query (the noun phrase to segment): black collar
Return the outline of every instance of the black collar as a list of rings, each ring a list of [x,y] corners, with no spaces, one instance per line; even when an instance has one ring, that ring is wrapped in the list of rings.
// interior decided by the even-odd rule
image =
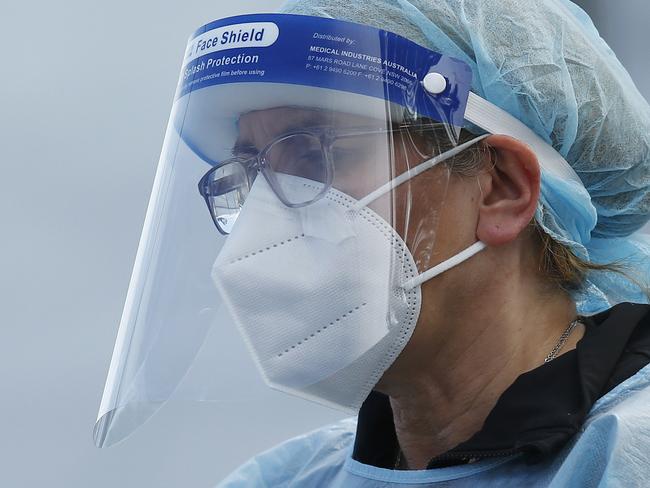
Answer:
[[[584,320],[587,330],[575,349],[563,354],[556,359],[522,375],[502,394],[479,432],[449,451],[432,459],[428,465],[429,469],[463,463],[476,459],[522,453],[529,462],[536,462],[559,450],[579,430],[596,400],[650,362],[650,306],[625,303]],[[363,404],[359,413],[353,458],[362,463],[385,468],[393,469],[398,448],[389,397],[373,391]]]

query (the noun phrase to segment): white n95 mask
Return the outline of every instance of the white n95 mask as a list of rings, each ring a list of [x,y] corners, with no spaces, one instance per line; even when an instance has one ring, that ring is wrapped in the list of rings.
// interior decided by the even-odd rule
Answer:
[[[421,301],[420,284],[463,261],[485,247],[479,242],[454,257],[419,275],[414,259],[401,237],[385,220],[367,206],[373,200],[429,167],[464,149],[457,148],[402,175],[360,201],[334,189],[329,189],[321,199],[307,206],[294,208],[283,205],[261,174],[254,182],[233,228],[214,264],[212,276],[226,305],[239,328],[265,380],[271,387],[335,407],[356,410],[409,341],[419,317]],[[314,183],[298,176],[279,175],[285,187],[291,185],[296,193]]]
[[[358,211],[354,210],[355,199],[331,188],[320,200],[306,207],[290,208],[281,203],[263,177],[257,177],[239,216],[214,265],[213,276],[226,305],[240,329],[265,379],[270,386],[328,403],[350,408],[357,408],[409,339],[419,314],[421,297],[417,287],[407,291],[400,286],[417,275],[417,268],[403,241],[382,218],[366,207]],[[309,180],[285,175],[296,185],[310,185]]]

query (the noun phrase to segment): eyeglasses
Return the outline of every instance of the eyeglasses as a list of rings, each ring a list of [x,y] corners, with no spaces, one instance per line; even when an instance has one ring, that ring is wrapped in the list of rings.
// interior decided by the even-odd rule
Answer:
[[[208,207],[213,221],[220,233],[225,235],[229,234],[234,224],[257,174],[261,172],[276,195],[284,205],[295,208],[310,205],[324,196],[331,187],[334,178],[333,149],[334,143],[340,139],[393,133],[415,128],[421,130],[423,125],[403,125],[392,128],[371,129],[365,128],[336,129],[329,127],[317,127],[283,134],[271,141],[260,151],[247,157],[234,157],[220,162],[209,170],[199,181],[198,188]],[[310,185],[289,185],[283,175],[296,176],[310,180]]]

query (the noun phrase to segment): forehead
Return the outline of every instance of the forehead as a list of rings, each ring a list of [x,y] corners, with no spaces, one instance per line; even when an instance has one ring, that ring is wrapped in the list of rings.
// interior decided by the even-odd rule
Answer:
[[[325,126],[336,128],[351,128],[355,127],[372,128],[385,128],[387,122],[363,116],[330,110],[294,107],[278,107],[248,112],[241,115],[238,122],[238,133],[237,146],[247,145],[259,147],[275,137],[296,130]]]

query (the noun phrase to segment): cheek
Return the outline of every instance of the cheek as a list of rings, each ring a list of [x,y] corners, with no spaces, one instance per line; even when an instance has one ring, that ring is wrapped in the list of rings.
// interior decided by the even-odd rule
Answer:
[[[437,175],[430,175],[426,178],[416,179],[410,189],[411,207],[401,209],[396,206],[396,225],[414,257],[420,271],[429,269],[459,252],[476,241],[477,209],[477,200],[474,186],[468,180],[454,181],[445,171]]]
[[[451,257],[477,241],[476,233],[478,222],[478,207],[479,197],[476,193],[476,187],[472,180],[463,180],[450,183],[447,193],[447,197],[439,216],[436,251],[436,261],[433,265],[437,264]]]
[[[332,155],[334,170],[333,187],[357,199],[363,198],[392,179],[394,175],[391,159],[384,148],[378,147],[372,150],[366,149],[358,156],[337,156],[336,152]]]
[[[444,218],[445,210],[446,184],[440,181],[434,181],[430,179],[424,179],[414,184],[411,193],[411,207],[407,209],[408,215],[402,229],[403,237],[414,258],[420,272],[430,268],[440,246],[440,235],[445,227],[441,227],[441,222]]]

